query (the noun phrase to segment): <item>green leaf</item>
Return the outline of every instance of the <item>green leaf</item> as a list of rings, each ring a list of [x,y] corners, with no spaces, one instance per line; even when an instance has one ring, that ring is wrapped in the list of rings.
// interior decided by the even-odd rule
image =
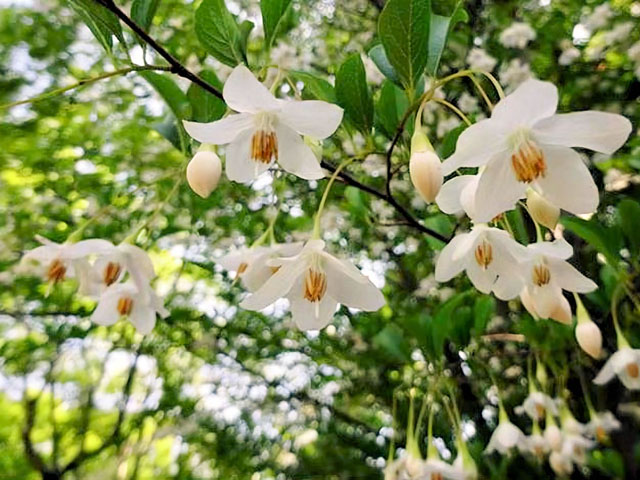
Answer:
[[[395,324],[388,325],[373,338],[373,344],[387,353],[396,361],[401,362],[406,362],[410,360],[410,348],[405,338],[401,329]]]
[[[409,105],[408,101],[404,92],[390,81],[386,79],[382,85],[379,98],[376,104],[375,110],[377,118],[377,124],[388,138],[392,138],[395,134],[402,118]]]
[[[436,75],[440,60],[448,38],[449,33],[454,26],[460,22],[468,22],[468,13],[462,7],[459,2],[451,16],[447,16],[432,14],[429,32],[428,49],[428,59],[426,69],[428,74],[434,76]]]
[[[495,309],[496,303],[493,297],[488,295],[484,295],[477,298],[474,304],[474,321],[473,332],[474,336],[479,336],[484,333],[487,325],[493,316]]]
[[[405,88],[413,89],[427,64],[428,56],[428,46],[431,10],[429,0],[388,0],[380,16],[378,26],[378,33],[385,51],[386,56],[398,75]]]
[[[433,322],[432,338],[434,350],[437,355],[441,355],[443,350],[445,340],[448,336],[454,324],[454,316],[455,312],[466,300],[474,292],[470,291],[458,293],[446,301],[439,309],[434,317]]]
[[[115,36],[126,49],[126,44],[119,19],[115,14],[93,0],[70,0],[71,7],[78,13],[99,42],[109,54],[112,50],[112,36]]]
[[[179,119],[185,118],[189,115],[190,105],[189,101],[186,95],[177,85],[172,79],[167,76],[150,71],[144,71],[139,74],[147,80],[163,99],[170,108],[175,116]]]
[[[260,5],[265,35],[265,39],[266,47],[269,48],[272,44],[278,32],[278,28],[281,20],[290,4],[291,4],[291,0],[261,0]]]
[[[197,37],[207,52],[226,65],[234,67],[241,63],[246,63],[245,57],[242,46],[241,33],[236,21],[227,9],[223,0],[203,0],[195,15],[195,29]]]
[[[454,153],[457,141],[462,132],[468,127],[464,123],[446,133],[438,149],[438,152],[441,159],[445,159]]]
[[[302,95],[303,99],[317,99],[332,103],[336,103],[336,96],[334,87],[327,81],[308,73],[292,71],[287,74],[295,81],[303,83]]]
[[[199,122],[211,122],[220,119],[226,111],[226,104],[219,98],[197,85],[192,83],[187,92],[187,96],[191,106],[191,120]],[[218,89],[222,90],[222,83],[213,71],[207,70],[200,73],[200,77]]]
[[[619,223],[628,241],[631,252],[635,255],[640,251],[640,228],[638,228],[638,223],[640,220],[640,204],[632,199],[623,199],[618,205],[618,211]]]
[[[255,25],[254,23],[248,20],[244,20],[239,26],[240,34],[240,41],[243,53],[246,56],[248,38]]]
[[[171,143],[177,150],[182,151],[182,143],[181,136],[178,125],[177,121],[173,115],[168,115],[165,120],[159,123],[152,125],[152,128],[156,131],[163,137]]]
[[[131,7],[131,17],[143,30],[148,31],[152,23],[153,17],[154,17],[160,2],[160,0],[133,0]]]
[[[611,265],[617,266],[619,259],[619,251],[621,247],[621,238],[619,229],[611,228],[606,228],[595,221],[587,221],[577,217],[562,217],[561,222],[567,229],[583,239],[594,248],[605,256]]]
[[[518,207],[513,210],[509,211],[505,213],[507,220],[513,231],[514,236],[517,241],[525,245],[529,243],[529,235],[525,223],[521,207]]]
[[[340,67],[336,75],[336,93],[338,104],[344,108],[346,115],[352,124],[359,130],[366,135],[370,132],[373,120],[373,101],[366,80],[365,69],[359,54],[355,53],[348,57]]]
[[[369,50],[368,55],[383,75],[397,85],[402,86],[400,80],[393,67],[389,61],[386,55],[384,48],[380,43]]]

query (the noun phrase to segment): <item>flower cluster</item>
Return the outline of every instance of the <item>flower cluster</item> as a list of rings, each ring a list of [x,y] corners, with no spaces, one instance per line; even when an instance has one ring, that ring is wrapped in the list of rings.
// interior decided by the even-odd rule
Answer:
[[[101,239],[90,239],[72,243],[57,244],[41,237],[37,238],[43,245],[25,253],[22,262],[28,268],[33,267],[33,271],[52,284],[57,284],[70,277],[77,280],[79,293],[98,300],[98,304],[91,317],[92,321],[100,325],[112,325],[122,317],[127,317],[141,334],[147,334],[154,328],[157,314],[164,318],[169,314],[150,284],[155,276],[154,267],[147,253],[134,245],[125,242],[115,246],[111,242]]]

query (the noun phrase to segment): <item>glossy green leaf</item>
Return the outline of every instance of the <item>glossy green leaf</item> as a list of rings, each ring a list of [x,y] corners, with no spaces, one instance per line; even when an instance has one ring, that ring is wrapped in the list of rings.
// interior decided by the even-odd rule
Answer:
[[[123,35],[121,25],[117,16],[113,13],[93,0],[70,0],[70,5],[80,16],[96,38],[106,51],[110,53],[113,45],[112,38],[114,35],[126,49],[126,42]]]
[[[451,16],[436,15],[432,13],[429,32],[428,49],[428,58],[426,70],[429,75],[435,76],[439,65],[442,54],[446,45],[449,34],[451,30],[457,23],[468,21],[468,15],[459,2]]]
[[[242,36],[236,21],[227,9],[223,0],[203,0],[195,15],[195,29],[197,37],[207,52],[226,65],[234,67],[241,63],[247,63],[242,46]]]
[[[345,60],[338,71],[336,77],[336,94],[339,105],[343,107],[346,115],[352,125],[366,135],[370,132],[373,121],[373,103],[370,91],[366,81],[365,69],[359,54],[353,54]]]
[[[226,104],[219,98],[195,84],[191,84],[187,92],[187,96],[191,106],[191,120],[199,122],[209,122],[220,119],[226,111]],[[218,89],[222,90],[222,84],[214,72],[209,69],[200,73],[200,77]]]
[[[484,333],[489,322],[494,315],[496,303],[494,298],[488,295],[484,295],[477,298],[474,304],[473,311],[474,315],[473,332],[474,336],[479,336]]]
[[[268,48],[270,47],[277,35],[280,22],[292,1],[290,0],[261,0],[260,6],[263,22],[263,26],[265,34],[265,42]]]
[[[377,124],[387,137],[391,138],[395,135],[401,120],[409,105],[405,93],[390,81],[385,79],[380,90],[380,95],[376,104],[375,109]]]
[[[623,199],[618,206],[618,211],[619,223],[628,241],[631,251],[635,256],[640,250],[640,205],[637,201],[630,199]]]
[[[403,362],[410,360],[410,349],[401,329],[396,325],[392,324],[388,325],[373,338],[374,345],[386,352],[394,361]]]
[[[293,81],[302,83],[302,90],[301,92],[303,99],[316,99],[326,101],[332,103],[336,103],[336,96],[334,87],[327,81],[314,75],[304,72],[291,71],[288,75]]]
[[[170,108],[177,119],[184,119],[189,115],[190,105],[187,96],[169,76],[149,71],[141,72],[141,76],[147,80],[163,99]]]
[[[428,54],[428,46],[431,10],[429,0],[388,0],[379,18],[378,33],[388,59],[405,87],[413,89],[427,64]]]
[[[393,67],[389,61],[386,55],[384,48],[381,44],[377,44],[369,50],[368,55],[383,75],[397,85],[402,86],[400,80]]]
[[[131,17],[137,25],[143,28],[143,30],[148,31],[152,23],[153,18],[155,15],[161,0],[133,0],[131,7]]]
[[[587,221],[577,217],[562,217],[561,222],[568,230],[585,240],[589,244],[606,257],[613,266],[617,265],[620,259],[619,254],[622,239],[620,235],[619,229],[611,228],[607,228],[594,221]]]

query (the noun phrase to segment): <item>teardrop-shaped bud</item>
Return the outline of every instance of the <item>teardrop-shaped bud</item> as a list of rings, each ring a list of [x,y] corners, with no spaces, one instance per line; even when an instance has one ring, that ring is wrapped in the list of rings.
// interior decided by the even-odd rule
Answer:
[[[442,186],[443,181],[443,177],[440,159],[434,151],[422,151],[420,152],[412,152],[409,165],[411,181],[418,192],[425,202],[430,203],[434,201]]]
[[[217,154],[211,151],[199,151],[194,156],[187,166],[186,175],[189,185],[194,192],[203,198],[207,198],[217,186],[221,175],[222,168],[220,159]]]
[[[579,322],[575,329],[575,333],[577,341],[582,350],[595,359],[600,358],[602,351],[602,335],[600,330],[596,323],[590,320],[588,321]]]
[[[536,222],[552,230],[556,227],[560,214],[560,209],[534,190],[530,188],[527,191],[527,207],[531,215]]]

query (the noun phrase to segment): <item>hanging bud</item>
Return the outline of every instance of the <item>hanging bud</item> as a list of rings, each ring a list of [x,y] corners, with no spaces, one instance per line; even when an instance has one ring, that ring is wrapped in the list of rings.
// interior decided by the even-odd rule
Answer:
[[[432,203],[439,192],[443,182],[443,177],[440,159],[433,149],[426,135],[419,131],[413,134],[410,162],[409,167],[411,180],[415,188],[426,203]]]
[[[551,203],[546,199],[531,188],[529,188],[526,193],[527,201],[527,207],[531,215],[536,222],[552,230],[556,227],[560,214],[560,209]]]
[[[577,294],[575,296],[577,305],[576,309],[577,321],[577,325],[575,331],[577,341],[582,350],[595,359],[600,358],[602,351],[602,335],[600,330],[596,323],[592,321],[586,309]]]
[[[189,185],[194,192],[203,198],[207,198],[216,187],[220,179],[222,167],[220,159],[217,154],[211,151],[201,151],[195,154],[193,158],[189,163],[186,170],[186,175]]]

